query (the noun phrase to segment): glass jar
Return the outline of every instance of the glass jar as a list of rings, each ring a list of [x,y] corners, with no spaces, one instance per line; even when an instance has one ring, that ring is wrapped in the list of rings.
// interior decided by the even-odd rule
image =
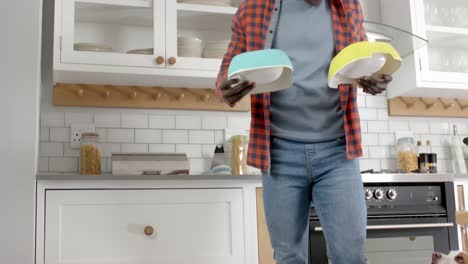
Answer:
[[[245,136],[233,136],[231,139],[231,160],[232,174],[235,175],[246,175],[247,173],[247,137]]]
[[[87,175],[101,175],[101,152],[99,144],[99,134],[92,132],[94,133],[82,133],[80,141],[80,174]]]
[[[406,173],[409,173],[418,170],[418,156],[415,150],[415,145],[413,137],[406,137],[398,139],[396,147],[397,155],[397,163],[398,169]]]

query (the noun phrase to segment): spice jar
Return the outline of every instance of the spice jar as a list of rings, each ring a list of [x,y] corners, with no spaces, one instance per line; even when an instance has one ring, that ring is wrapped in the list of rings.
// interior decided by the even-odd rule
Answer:
[[[84,133],[81,135],[80,146],[80,173],[86,175],[101,175],[101,153],[98,141],[99,141],[99,135],[96,133]]]
[[[247,137],[245,136],[233,136],[231,139],[231,160],[232,174],[235,175],[246,175],[247,173]]]
[[[406,137],[398,139],[396,148],[397,150],[397,163],[398,169],[404,171],[402,172],[409,173],[418,170],[418,156],[414,149],[414,139],[410,137]]]

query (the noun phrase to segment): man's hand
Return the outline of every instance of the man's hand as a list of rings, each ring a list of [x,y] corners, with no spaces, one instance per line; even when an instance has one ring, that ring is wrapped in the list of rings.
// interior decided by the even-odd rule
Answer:
[[[388,84],[392,81],[392,77],[393,76],[381,74],[380,78],[367,77],[363,77],[359,79],[358,79],[357,83],[362,87],[364,92],[368,94],[375,95],[379,94],[383,92],[388,89]]]
[[[226,102],[230,104],[230,106],[233,106],[238,102],[253,89],[255,88],[255,83],[248,81],[239,82],[239,79],[235,78],[234,79],[224,80],[222,84],[221,83],[221,88],[222,94]]]

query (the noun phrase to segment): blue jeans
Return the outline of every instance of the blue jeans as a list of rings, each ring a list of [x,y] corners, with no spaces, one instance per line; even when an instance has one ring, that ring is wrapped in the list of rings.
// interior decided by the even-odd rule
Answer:
[[[271,148],[271,171],[263,175],[264,206],[268,229],[275,254],[275,258],[278,264],[308,264],[309,211],[312,202],[318,215],[327,243],[327,255],[333,264],[362,264],[366,263],[365,251],[364,247],[366,236],[366,207],[364,197],[364,190],[358,160],[348,160],[346,156],[344,138],[329,142],[313,144],[298,143],[278,138],[273,138]]]

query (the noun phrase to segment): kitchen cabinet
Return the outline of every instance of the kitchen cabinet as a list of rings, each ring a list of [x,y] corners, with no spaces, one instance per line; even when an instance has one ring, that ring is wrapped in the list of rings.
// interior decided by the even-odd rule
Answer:
[[[245,263],[244,242],[243,196],[242,189],[164,189],[132,190],[55,190],[46,192],[45,205],[45,239],[44,264],[75,263],[126,263],[130,264],[157,263],[168,263],[179,264],[194,263],[217,264],[221,263],[232,264]]]
[[[455,183],[454,185],[455,189],[456,200],[456,210],[459,211],[467,211],[466,206],[468,203],[468,179],[458,178]],[[459,225],[457,229],[458,229],[458,238],[459,248],[464,251],[468,251],[468,233],[467,226]]]
[[[185,3],[175,0],[57,0],[55,4],[54,35],[54,83],[73,83],[150,86],[203,88],[213,88],[223,53],[218,51],[221,44],[226,46],[231,34],[231,21],[238,7],[230,6]],[[180,37],[197,39],[200,51],[193,53],[194,43],[188,43],[190,52],[181,52]],[[214,43],[218,52],[204,52],[203,47]],[[233,1],[235,6],[239,1]]]
[[[416,47],[415,53],[405,57],[402,67],[396,75],[388,93],[390,98],[401,96],[422,97],[437,97],[468,98],[468,52],[466,48],[468,44],[468,2],[460,0],[449,0],[445,1],[431,0],[398,0],[392,1],[380,0],[381,23],[404,29],[430,41],[423,48]],[[400,41],[410,43],[414,40],[409,37],[402,37]]]

